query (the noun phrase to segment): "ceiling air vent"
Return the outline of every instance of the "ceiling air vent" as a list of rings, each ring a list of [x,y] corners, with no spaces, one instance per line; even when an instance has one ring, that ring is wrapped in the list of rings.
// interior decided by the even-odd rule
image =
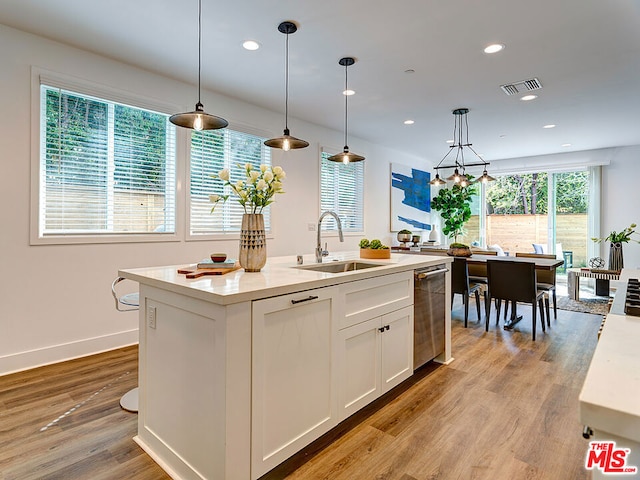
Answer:
[[[522,92],[526,92],[542,88],[542,84],[540,82],[537,78],[530,79],[521,81],[508,84],[501,85],[500,87],[505,94],[509,95],[514,95]]]

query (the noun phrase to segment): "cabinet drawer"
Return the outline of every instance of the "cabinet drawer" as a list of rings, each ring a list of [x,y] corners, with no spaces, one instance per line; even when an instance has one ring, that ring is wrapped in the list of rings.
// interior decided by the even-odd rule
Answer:
[[[341,285],[340,290],[345,315],[340,318],[339,329],[346,328],[370,319],[374,317],[383,315],[413,304],[413,270],[389,275],[385,275],[364,280],[357,281]]]

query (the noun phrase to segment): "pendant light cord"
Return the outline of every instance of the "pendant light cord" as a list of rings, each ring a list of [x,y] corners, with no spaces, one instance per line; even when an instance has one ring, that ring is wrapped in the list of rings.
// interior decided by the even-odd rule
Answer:
[[[201,29],[202,31],[201,22],[201,8],[202,0],[199,0],[198,3],[198,103],[201,104]]]
[[[288,85],[289,71],[289,35],[288,30],[286,36],[285,56],[286,60],[285,65],[285,130],[288,130],[288,99],[289,89]]]
[[[348,63],[345,63],[345,89],[344,93],[345,99],[345,139],[344,144],[346,148],[348,145],[347,141],[348,123],[348,97],[347,93],[348,89]]]

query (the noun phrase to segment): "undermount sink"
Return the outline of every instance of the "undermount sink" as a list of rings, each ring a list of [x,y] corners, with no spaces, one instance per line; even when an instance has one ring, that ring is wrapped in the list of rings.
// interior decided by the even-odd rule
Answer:
[[[335,261],[333,262],[308,265],[293,267],[295,268],[320,272],[331,273],[342,273],[384,266],[383,264],[370,263],[354,260],[349,261]]]

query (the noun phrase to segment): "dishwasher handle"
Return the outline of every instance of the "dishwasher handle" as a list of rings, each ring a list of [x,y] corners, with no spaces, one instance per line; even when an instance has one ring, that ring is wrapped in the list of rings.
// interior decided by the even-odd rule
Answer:
[[[415,271],[414,276],[416,280],[422,280],[428,277],[439,274],[448,272],[450,270],[446,268],[442,268],[444,269],[433,270],[435,271],[423,272],[416,272]]]

